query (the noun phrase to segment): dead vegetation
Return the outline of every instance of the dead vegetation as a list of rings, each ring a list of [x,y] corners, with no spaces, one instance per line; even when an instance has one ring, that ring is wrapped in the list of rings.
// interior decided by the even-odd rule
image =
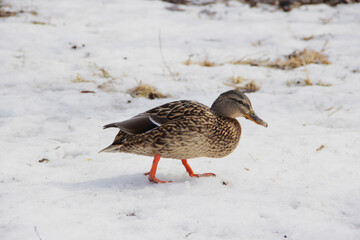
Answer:
[[[259,90],[259,86],[254,82],[256,81],[251,81],[247,83],[243,86],[240,86],[235,89],[242,90],[243,90],[247,92],[255,92]]]
[[[95,82],[90,80],[85,80],[78,72],[76,76],[76,77],[71,80],[73,83],[82,83]]]
[[[160,53],[163,63],[169,74],[173,79],[173,80],[178,81],[181,79],[179,78],[177,77],[179,77],[179,73],[177,72],[172,71],[172,70],[169,65],[168,65],[163,53],[162,48],[161,32],[159,32],[159,47]]]
[[[50,160],[46,158],[41,158],[43,159],[37,161],[40,163],[44,163],[43,162],[47,163],[51,161]]]
[[[127,76],[124,72],[121,77],[116,78],[110,74],[109,70],[104,67],[101,67],[96,64],[91,64],[90,68],[92,72],[92,78],[85,78],[78,73],[71,81],[74,83],[91,83],[87,87],[91,86],[93,84],[99,89],[103,91],[108,92],[116,91],[116,80],[120,79]],[[127,90],[130,95],[135,98],[140,97],[144,97],[149,99],[164,98],[169,97],[169,95],[164,94],[160,92],[154,87],[148,84],[143,84],[141,81],[138,85],[131,89]],[[97,93],[93,90],[81,90],[80,93],[85,94],[94,94]]]
[[[161,93],[154,87],[148,84],[143,84],[141,81],[137,86],[133,88],[128,90],[128,92],[131,96],[135,98],[140,97],[144,97],[150,99],[161,98],[165,98],[169,96]]]
[[[203,1],[195,0],[162,0],[165,2],[173,3],[173,4],[190,5],[203,6],[217,3],[219,1],[215,0],[201,0]]]
[[[323,143],[321,146],[316,149],[317,152],[322,150],[325,146]]]
[[[312,86],[314,85],[327,87],[332,85],[327,83],[323,83],[320,79],[318,82],[314,82],[314,81],[310,79],[310,75],[308,70],[305,66],[304,70],[306,74],[306,78],[302,79],[294,80],[288,80],[286,84],[288,86],[294,86],[292,85],[299,86]]]
[[[47,25],[47,23],[40,21],[31,21],[30,23],[34,24],[35,25]]]
[[[233,60],[232,60],[228,62],[229,64],[238,65],[245,65],[256,66],[260,66],[269,67],[270,60],[268,59],[249,59],[241,58],[243,59]]]
[[[92,66],[90,66],[93,74],[93,76],[98,77],[105,79],[105,82],[104,80],[98,80],[100,81],[94,80],[90,80],[86,79],[83,77],[78,73],[74,79],[70,80],[74,83],[92,83],[96,85],[98,89],[100,89],[104,91],[109,92],[114,90],[115,77],[114,77],[110,74],[108,70],[107,70],[103,67],[99,67],[99,66],[95,64]],[[83,93],[90,93],[85,90],[85,92],[80,92]],[[98,83],[99,81],[101,82],[102,81],[102,83]]]
[[[80,91],[80,93],[97,93],[95,91],[87,90],[84,90]]]
[[[95,63],[92,69],[94,77],[95,76],[106,79],[106,81],[102,83],[97,85],[97,88],[107,92],[110,92],[114,90],[115,77],[110,74],[108,70],[107,70],[103,67],[101,67],[96,64]]]
[[[11,10],[11,5],[9,4],[4,4],[3,1],[0,1],[0,18],[3,18],[15,16],[19,14],[28,13],[32,15],[36,16],[39,14],[35,11],[30,10],[32,11],[19,10],[17,11]]]
[[[240,76],[233,76],[229,78],[230,82],[223,83],[225,84],[225,85],[233,87],[235,89],[240,90],[244,92],[253,92],[258,91],[260,87],[258,86],[254,80],[252,80],[246,79]]]
[[[330,117],[335,113],[342,109],[343,106],[339,106],[339,108],[338,106],[335,110],[334,107],[331,107],[327,109],[325,110],[330,112],[328,115],[328,117]]]
[[[260,66],[279,69],[288,70],[303,66],[310,64],[330,64],[330,62],[327,55],[324,54],[323,51],[318,51],[311,49],[305,49],[301,51],[296,50],[290,54],[285,56],[281,58],[277,58],[276,60],[264,59],[241,59],[234,61],[229,62],[232,64],[238,64],[256,66]]]
[[[240,84],[244,82],[245,81],[247,80],[241,76],[233,76],[229,78],[233,84]]]
[[[330,64],[330,62],[327,55],[324,54],[324,47],[321,51],[317,51],[312,49],[305,49],[301,51],[296,50],[290,54],[275,60],[271,60],[266,58],[252,59],[250,58],[246,59],[244,58],[236,60],[232,60],[224,63],[216,63],[208,59],[207,57],[203,60],[193,60],[190,56],[183,64],[188,65],[196,64],[205,67],[211,67],[220,66],[225,64],[244,65],[256,66],[273,68],[285,70],[288,70],[303,66],[310,64]]]
[[[108,69],[107,71],[104,67],[100,67],[96,64],[94,64],[93,71],[93,75],[96,76],[103,78],[110,79],[114,80],[115,79],[111,74],[110,76]]]
[[[359,3],[360,0],[238,0],[248,4],[252,7],[256,7],[260,4],[264,4],[276,6],[276,7],[285,11],[290,11],[295,8],[305,5],[326,4],[331,6],[335,6],[339,4],[344,4]],[[228,5],[229,0],[163,0],[163,1],[175,4],[185,5],[202,6],[209,5],[221,2]]]
[[[331,84],[322,82],[321,80],[316,82],[313,81],[309,78],[305,78],[307,79],[298,79],[288,80],[286,83],[287,86],[319,86],[328,87],[333,85]]]
[[[207,59],[209,58],[207,56],[205,59],[201,60],[193,60],[191,56],[190,55],[186,61],[184,61],[185,66],[186,65],[195,65],[193,64],[205,67],[213,67],[221,65],[224,65],[222,64],[218,64]]]
[[[288,55],[283,58],[279,58],[272,64],[270,63],[269,67],[271,67],[288,70],[288,69],[292,69],[310,64],[323,64],[327,65],[331,63],[330,62],[327,55],[324,54],[323,51],[318,51],[310,49],[305,49],[301,51],[295,51],[292,53]]]
[[[308,41],[314,39],[314,35],[309,35],[311,36],[305,36],[301,38],[301,40],[306,41]]]

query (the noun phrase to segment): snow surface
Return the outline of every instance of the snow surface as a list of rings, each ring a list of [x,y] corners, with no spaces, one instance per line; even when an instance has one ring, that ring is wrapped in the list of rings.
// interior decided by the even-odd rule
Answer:
[[[170,11],[165,8],[173,5],[161,1],[131,0],[80,0],[75,1],[19,0],[11,2],[11,10],[25,10],[24,14],[0,19],[0,240],[111,239],[315,239],[320,240],[339,239],[360,240],[360,43],[360,4],[331,6],[324,5],[303,6],[290,12],[283,12],[267,6],[255,8],[233,1],[204,6],[179,6],[186,11]],[[270,125],[267,129],[244,119],[239,119],[243,129],[240,145],[232,154],[222,159],[201,158],[188,161],[196,172],[216,172],[217,178],[190,178],[179,161],[164,159],[160,161],[157,177],[163,180],[174,180],[172,184],[151,184],[143,174],[151,168],[152,158],[127,154],[99,154],[98,151],[110,144],[117,130],[102,130],[102,125],[129,118],[140,112],[167,102],[180,99],[192,99],[210,105],[219,94],[231,88],[228,84],[232,75],[255,81],[260,87],[259,91],[248,94],[256,113]],[[222,63],[243,58],[277,58],[305,48],[321,50],[327,42],[325,53],[329,56],[331,65],[313,64],[287,71],[255,66],[226,64],[214,67],[188,66],[182,63],[190,57]],[[171,97],[162,99],[133,98],[126,92],[140,82],[150,84]],[[303,86],[291,83],[307,79],[306,70],[313,83],[326,83],[332,86]],[[174,74],[170,75],[161,57],[159,45],[159,34],[166,63]],[[101,77],[100,71],[102,66],[114,79]],[[79,83],[73,81],[78,75],[85,81]],[[301,38],[313,36],[313,40],[305,41]],[[45,157],[49,162],[38,162]],[[36,11],[38,15],[31,14],[27,11]],[[84,94],[83,90],[96,92]],[[102,89],[97,86],[106,83]]]

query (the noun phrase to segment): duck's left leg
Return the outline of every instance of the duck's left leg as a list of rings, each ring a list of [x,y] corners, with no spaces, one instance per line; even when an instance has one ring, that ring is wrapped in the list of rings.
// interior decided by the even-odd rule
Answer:
[[[217,176],[213,173],[207,173],[199,174],[195,174],[192,169],[188,163],[186,159],[181,159],[182,163],[186,169],[186,170],[189,174],[190,177],[204,177]]]

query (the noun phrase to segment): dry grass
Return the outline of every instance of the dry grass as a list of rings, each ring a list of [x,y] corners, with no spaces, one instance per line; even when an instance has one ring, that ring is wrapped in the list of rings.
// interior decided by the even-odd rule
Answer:
[[[307,79],[290,80],[287,81],[286,85],[289,86],[311,86],[316,85],[314,86],[319,86],[328,87],[333,85],[331,84],[322,82],[321,80],[316,82],[313,81],[309,78],[305,78]]]
[[[259,90],[259,86],[254,82],[256,81],[246,79],[240,76],[234,77],[236,76],[231,76],[233,77],[230,77],[231,82],[229,83],[224,83],[225,85],[230,86],[238,90],[241,90],[245,92],[254,92]]]
[[[5,11],[1,9],[0,10],[0,18],[10,17],[12,16],[16,16],[18,13],[19,12]]]
[[[255,92],[259,90],[259,86],[254,82],[256,81],[251,81],[247,83],[243,86],[239,86],[235,88],[238,90],[242,90],[246,92]]]
[[[104,79],[88,80],[84,79],[80,74],[77,74],[75,78],[71,80],[74,83],[92,83],[96,85],[98,89],[100,89],[107,92],[115,91],[114,87],[115,79],[104,67],[100,67],[95,64],[90,66],[90,67],[92,71],[93,75]],[[88,92],[82,92],[85,93],[90,93]]]
[[[309,35],[311,36],[305,36],[301,38],[301,40],[306,41],[308,41],[314,39],[314,35]]]
[[[227,62],[230,64],[238,65],[242,65],[259,66],[268,66],[268,65],[270,61],[267,59],[240,59],[238,60],[234,60]]]
[[[266,59],[262,58],[256,59],[248,59],[242,58],[244,59],[233,60],[223,63],[216,63],[211,61],[207,58],[203,60],[192,60],[190,56],[184,63],[186,65],[190,65],[195,64],[206,67],[211,67],[220,66],[225,64],[244,65],[257,66],[273,68],[285,70],[288,70],[303,66],[310,64],[330,64],[330,62],[327,55],[324,54],[326,43],[321,51],[317,51],[312,49],[305,49],[301,51],[296,50],[290,54],[283,57],[275,60]]]
[[[296,51],[282,58],[278,58],[274,61],[267,59],[242,59],[228,62],[231,64],[238,64],[256,66],[261,66],[285,70],[288,70],[303,66],[310,64],[330,64],[330,62],[327,55],[324,54],[323,51],[318,51],[310,49],[305,49],[301,51]]]
[[[221,64],[216,64],[216,63],[211,61],[206,58],[203,60],[192,60],[190,56],[185,62],[184,60],[184,64],[187,65],[195,65],[193,64],[199,65],[205,67],[212,67],[220,65],[223,65]]]
[[[244,82],[245,80],[246,79],[241,76],[233,76],[231,77],[230,78],[231,82],[234,84],[240,84]]]
[[[97,88],[102,90],[108,92],[114,91],[114,85],[113,87],[114,81],[113,79],[110,79],[108,80],[103,83],[98,85]]]
[[[93,75],[98,77],[106,79],[106,81],[101,84],[97,85],[97,88],[102,90],[108,92],[114,91],[114,87],[113,85],[115,81],[115,77],[114,77],[110,74],[108,70],[107,71],[104,67],[100,67],[96,64],[94,64],[93,69]]]
[[[85,83],[92,82],[94,81],[86,80],[79,74],[78,73],[74,79],[72,79],[73,84],[74,83]]]
[[[1,0],[0,2],[0,18],[10,17],[15,16],[19,14],[27,13],[31,14],[35,16],[36,16],[39,14],[35,11],[26,11],[22,10],[16,11],[11,11],[10,9],[11,5],[9,4],[3,4]],[[8,8],[4,10],[3,8]]]
[[[131,96],[135,98],[138,97],[145,97],[149,99],[161,98],[165,98],[169,96],[161,93],[154,87],[150,85],[146,84],[144,84],[140,82],[139,85],[133,88],[128,90],[128,92]]]
[[[292,69],[310,64],[330,64],[330,62],[327,55],[323,54],[323,52],[310,49],[305,49],[301,51],[295,51],[284,58],[278,58],[274,63],[270,63],[269,66],[270,67],[287,70]]]
[[[322,150],[325,146],[323,143],[321,146],[316,149],[317,152]]]
[[[39,25],[47,25],[47,23],[39,21],[31,21],[32,24]]]
[[[251,43],[252,46],[254,47],[261,46],[263,42],[265,39],[260,39],[262,40],[258,40]]]
[[[97,76],[103,78],[110,79],[114,80],[115,78],[111,75],[109,74],[108,70],[107,70],[103,67],[99,67],[98,65],[94,64],[94,67],[93,72],[94,76]]]
[[[0,18],[10,17],[12,16],[16,16],[17,14],[17,12],[14,12],[9,10],[5,10],[2,8],[6,7],[10,7],[10,5],[8,4],[4,5],[1,0],[0,1]]]
[[[313,86],[311,85],[323,86],[328,87],[326,86],[331,86],[331,84],[325,83],[324,84],[321,80],[317,82],[313,82],[310,78],[310,75],[308,70],[305,65],[304,70],[306,74],[306,78],[305,79],[297,80],[288,80],[287,82],[287,86],[295,85],[300,86]]]

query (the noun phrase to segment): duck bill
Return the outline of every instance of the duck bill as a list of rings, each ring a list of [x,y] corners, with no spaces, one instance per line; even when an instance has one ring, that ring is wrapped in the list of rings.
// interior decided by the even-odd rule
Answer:
[[[245,118],[250,120],[256,123],[265,127],[268,127],[268,124],[260,118],[252,111],[248,114],[245,114],[244,116]]]

